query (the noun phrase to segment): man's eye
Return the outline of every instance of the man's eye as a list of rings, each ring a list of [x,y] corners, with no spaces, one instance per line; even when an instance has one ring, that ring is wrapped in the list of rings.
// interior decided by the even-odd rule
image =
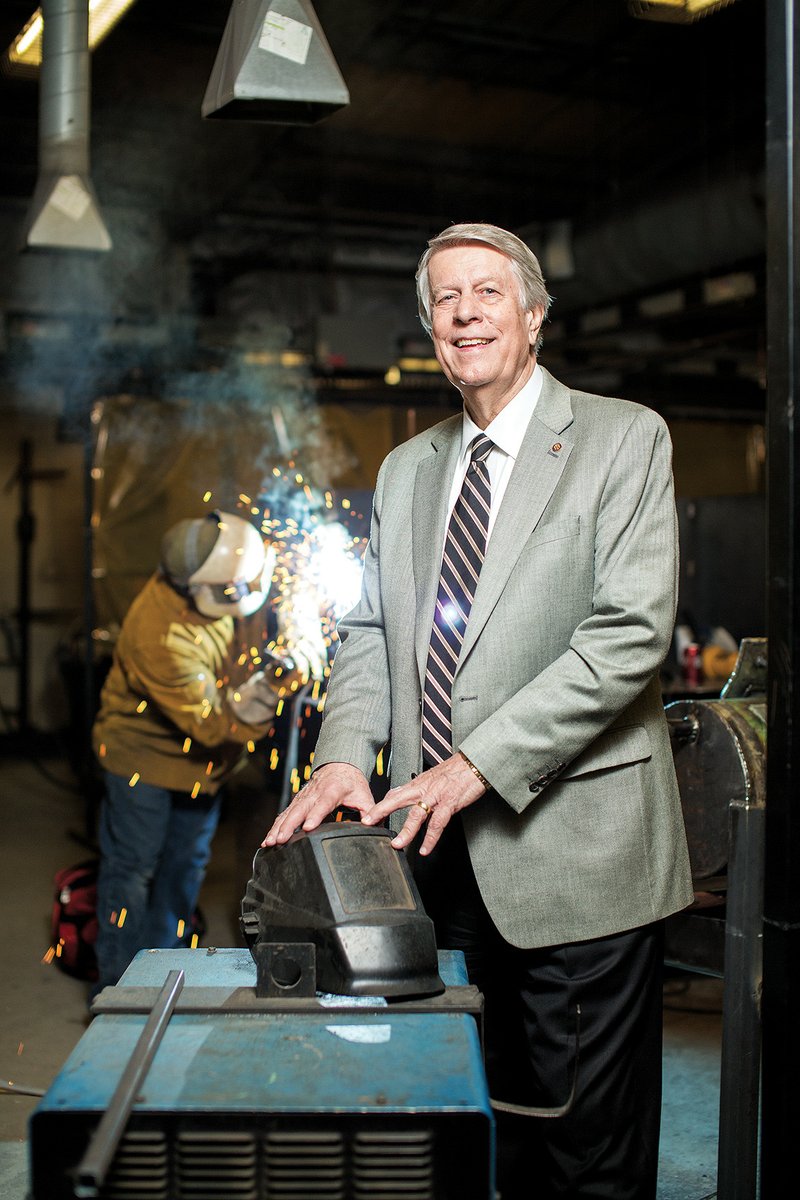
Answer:
[[[447,294],[442,294],[436,298],[435,303],[437,305],[439,305],[453,301],[455,297],[453,293],[445,293]]]

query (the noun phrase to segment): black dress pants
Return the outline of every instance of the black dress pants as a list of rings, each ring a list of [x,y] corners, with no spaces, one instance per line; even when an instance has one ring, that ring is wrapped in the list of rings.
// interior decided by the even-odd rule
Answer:
[[[414,870],[426,910],[435,923],[439,947],[463,950],[470,980],[485,994],[485,1064],[492,1098],[549,1108],[563,1104],[570,1094],[575,1067],[576,1019],[580,1007],[577,1092],[573,1108],[565,1117],[547,1118],[497,1114],[498,1151],[497,1180],[501,1200],[655,1200],[661,1103],[663,922],[591,941],[533,949],[514,948],[501,937],[483,903],[471,867],[460,818],[454,818],[432,855],[418,859]]]

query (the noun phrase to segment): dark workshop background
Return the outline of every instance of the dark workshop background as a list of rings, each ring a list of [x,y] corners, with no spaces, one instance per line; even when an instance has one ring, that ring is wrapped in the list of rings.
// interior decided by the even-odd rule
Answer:
[[[126,607],[154,566],[164,526],[215,504],[229,508],[272,495],[277,472],[330,496],[337,512],[362,534],[378,466],[392,446],[457,410],[457,395],[438,372],[416,312],[413,275],[426,240],[454,221],[488,221],[516,231],[539,254],[554,302],[540,361],[567,385],[642,402],[662,413],[672,431],[682,547],[680,619],[700,641],[766,635],[767,332],[766,0],[735,0],[695,21],[654,20],[645,0],[319,0],[313,6],[351,100],[311,126],[202,118],[201,106],[231,5],[229,0],[138,0],[91,56],[90,176],[112,248],[99,253],[22,249],[40,169],[38,78],[0,72],[0,563],[0,747],[11,756],[66,759],[86,802],[85,810],[64,804],[65,820],[91,831],[94,800],[85,738],[99,679]],[[32,13],[34,0],[2,0],[0,54]],[[699,1170],[679,1196],[699,1196],[714,1183]]]

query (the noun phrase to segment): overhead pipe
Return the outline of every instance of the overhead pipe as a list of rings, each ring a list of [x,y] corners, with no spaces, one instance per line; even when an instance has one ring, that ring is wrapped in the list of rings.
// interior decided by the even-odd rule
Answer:
[[[26,226],[25,245],[29,248],[57,248],[71,250],[108,251],[113,244],[101,215],[89,172],[90,90],[90,64],[88,40],[89,0],[41,0],[43,20],[39,116],[39,174]]]
[[[575,230],[571,241],[572,278],[554,278],[558,316],[590,306],[612,303],[623,296],[670,284],[677,278],[729,269],[733,263],[764,257],[766,245],[766,184],[764,170],[720,176],[672,194],[653,197],[632,208],[622,208],[607,219]],[[536,250],[538,225],[516,230]]]

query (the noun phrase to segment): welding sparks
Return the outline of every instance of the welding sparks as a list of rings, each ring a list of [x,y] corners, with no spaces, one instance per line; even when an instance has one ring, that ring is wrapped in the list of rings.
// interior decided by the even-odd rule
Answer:
[[[330,606],[337,620],[356,604],[360,594],[363,569],[362,561],[355,551],[355,543],[348,530],[339,522],[320,525],[314,532],[313,545],[310,566],[311,577],[324,601]]]
[[[354,605],[359,596],[362,570],[358,545],[360,540],[338,522],[330,522],[327,514],[334,508],[331,491],[316,492],[299,468],[285,474],[276,465],[271,471],[278,484],[264,483],[264,494],[259,498],[264,506],[263,533],[277,551],[273,598],[276,606],[286,606],[293,612],[301,599],[308,615],[295,622],[293,633],[302,637],[302,625],[308,619],[311,628],[318,627],[324,613],[332,610],[333,623]],[[351,509],[351,500],[346,499],[341,502],[344,510]],[[295,464],[290,460],[286,467],[294,470]]]

